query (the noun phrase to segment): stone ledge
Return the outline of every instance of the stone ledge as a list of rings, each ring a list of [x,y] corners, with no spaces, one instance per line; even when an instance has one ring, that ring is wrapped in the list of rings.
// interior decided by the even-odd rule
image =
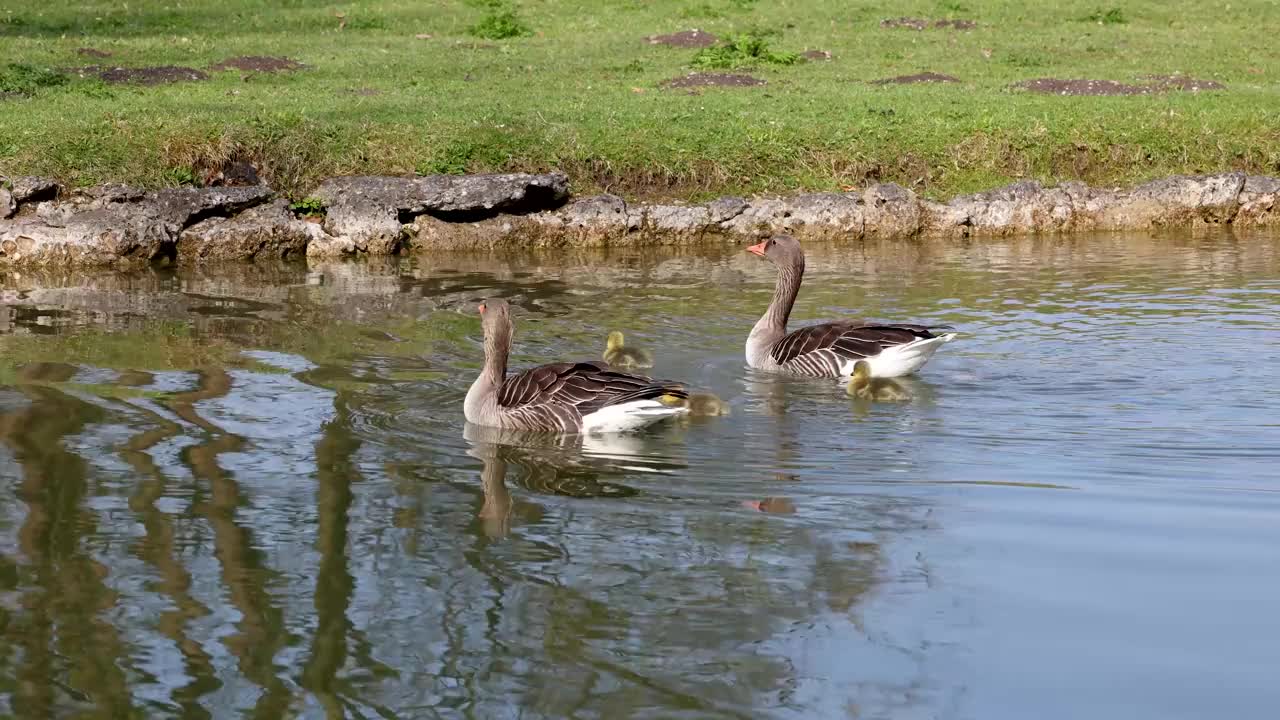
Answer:
[[[951,238],[1226,225],[1280,225],[1280,179],[1236,173],[1165,178],[1128,189],[1096,189],[1074,181],[1048,188],[1030,180],[941,203],[927,200],[896,184],[877,184],[856,192],[799,194],[785,197],[721,198],[705,204],[635,204],[610,194],[569,199],[568,180],[562,173],[460,176],[330,178],[314,193],[326,206],[327,216],[314,222],[298,218],[267,187],[183,188],[147,192],[123,185],[105,185],[69,193],[52,181],[35,178],[0,179],[0,266],[88,266],[144,263],[162,259],[184,263],[290,257],[331,258],[392,255],[410,251],[492,251],[539,248],[680,245],[743,242],[776,233],[791,233],[802,240],[843,242],[889,239]]]

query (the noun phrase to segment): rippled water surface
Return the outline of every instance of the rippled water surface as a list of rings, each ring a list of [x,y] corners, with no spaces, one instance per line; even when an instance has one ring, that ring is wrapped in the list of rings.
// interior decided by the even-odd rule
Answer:
[[[1280,237],[1216,235],[1053,239],[809,249],[809,271],[793,322],[847,315],[954,324],[964,333],[906,385],[915,399],[900,405],[851,401],[834,384],[772,379],[744,369],[741,344],[772,292],[772,269],[739,248],[518,258],[422,257],[411,261],[72,275],[0,274],[0,714],[23,717],[910,718],[1271,718],[1280,697]],[[729,401],[733,412],[624,438],[551,441],[464,427],[460,403],[481,362],[475,300],[491,294],[510,299],[518,322],[513,366],[598,355],[611,328],[657,354],[657,374],[709,389]]]

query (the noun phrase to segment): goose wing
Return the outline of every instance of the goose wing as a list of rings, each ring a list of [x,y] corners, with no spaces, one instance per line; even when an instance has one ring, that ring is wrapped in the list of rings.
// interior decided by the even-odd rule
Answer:
[[[831,322],[801,328],[785,336],[775,344],[770,354],[775,362],[799,374],[817,377],[840,376],[841,368],[851,361],[872,357],[891,347],[936,337],[932,330],[946,327],[911,324],[868,324],[853,322]]]
[[[611,370],[607,364],[595,361],[549,363],[509,376],[498,393],[498,404],[510,412],[528,412],[539,415],[553,414],[558,418],[570,413],[580,418],[604,407],[645,399],[655,399],[667,395],[683,398],[688,396],[681,384]]]

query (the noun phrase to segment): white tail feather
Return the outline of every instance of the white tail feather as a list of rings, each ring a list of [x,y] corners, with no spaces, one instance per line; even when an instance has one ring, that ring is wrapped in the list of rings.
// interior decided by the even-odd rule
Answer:
[[[879,354],[866,359],[870,367],[871,376],[887,378],[900,377],[912,374],[921,368],[934,354],[940,346],[955,339],[957,333],[948,333],[937,337],[921,339],[886,349]],[[841,369],[842,376],[846,379],[852,374],[855,361],[848,361]]]
[[[656,400],[638,400],[606,407],[582,417],[583,433],[594,433],[627,432],[638,430],[665,419],[686,414],[688,409],[682,406],[668,406]]]

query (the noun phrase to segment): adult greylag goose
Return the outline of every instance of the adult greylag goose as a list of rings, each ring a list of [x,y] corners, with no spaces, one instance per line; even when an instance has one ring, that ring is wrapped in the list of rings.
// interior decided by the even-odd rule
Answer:
[[[804,253],[797,240],[789,236],[776,236],[746,249],[771,261],[779,270],[773,298],[767,310],[751,331],[745,346],[747,364],[755,369],[806,377],[843,378],[851,376],[856,361],[866,360],[874,377],[897,377],[911,374],[923,366],[942,344],[954,339],[955,333],[936,335],[931,331],[947,327],[910,324],[869,324],[852,321],[836,321],[809,326],[787,333],[787,322],[800,287],[805,266]]]
[[[897,402],[910,400],[912,395],[892,379],[884,378],[875,378],[871,376],[869,363],[864,360],[860,360],[855,363],[853,372],[846,389],[848,395],[857,399],[878,402]]]
[[[619,331],[611,331],[607,337],[605,350],[603,354],[604,361],[612,366],[619,367],[642,368],[652,368],[654,364],[652,354],[645,350],[638,348],[626,346],[623,333]]]
[[[688,413],[683,403],[667,404],[687,397],[687,392],[678,384],[610,370],[606,364],[594,361],[553,363],[533,367],[508,377],[506,371],[514,328],[508,304],[502,300],[487,300],[479,305],[484,335],[485,364],[479,376],[470,387],[464,402],[464,416],[474,424],[516,430],[563,433],[597,433],[634,431],[664,419]]]

